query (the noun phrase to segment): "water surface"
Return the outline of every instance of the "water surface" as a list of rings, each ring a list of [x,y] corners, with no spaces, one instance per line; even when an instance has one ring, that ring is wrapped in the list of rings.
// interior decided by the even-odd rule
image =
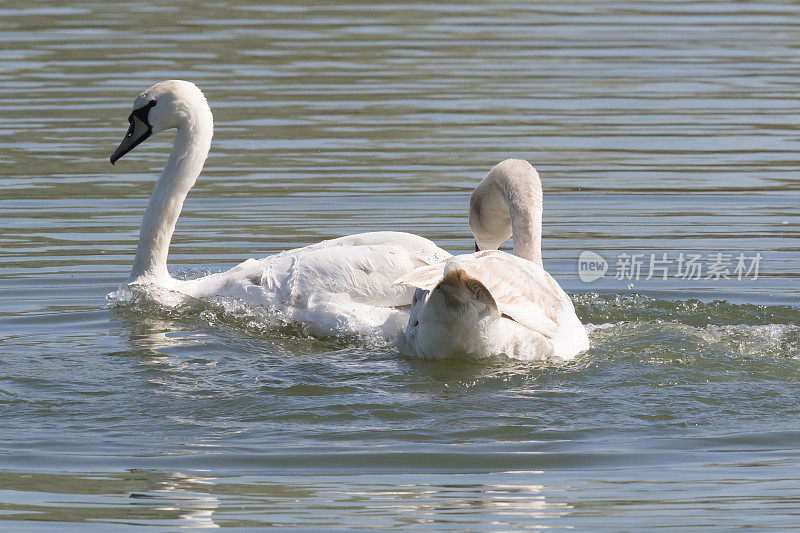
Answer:
[[[785,527],[796,526],[800,389],[798,158],[799,14],[792,3],[443,3],[313,3],[87,2],[0,5],[0,525],[18,529],[106,530],[131,524],[164,527],[300,526],[312,529],[397,527],[434,530],[672,526]],[[169,149],[170,135],[158,135],[111,168],[107,159],[123,135],[132,99],[141,90],[167,77],[192,80],[204,90],[216,117],[215,137],[206,168],[187,201],[170,251],[172,273],[184,277],[222,270],[242,260],[362,230],[408,230],[433,239],[452,252],[467,252],[472,245],[466,221],[469,191],[494,163],[510,156],[528,159],[540,170],[545,188],[545,266],[574,297],[578,313],[591,329],[592,350],[568,363],[425,361],[400,357],[390,346],[351,339],[317,339],[265,312],[207,302],[171,310],[141,303],[114,307],[104,297],[127,277],[145,204]],[[615,259],[624,254],[762,255],[758,279],[614,279]],[[613,271],[590,284],[578,279],[578,256],[588,249],[607,259]]]

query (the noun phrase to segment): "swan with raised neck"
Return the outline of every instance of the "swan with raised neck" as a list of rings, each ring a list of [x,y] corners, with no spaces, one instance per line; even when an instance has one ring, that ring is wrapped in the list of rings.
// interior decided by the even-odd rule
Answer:
[[[124,139],[110,159],[112,164],[152,135],[168,129],[177,129],[176,137],[166,164],[157,181],[142,222],[137,250],[128,283],[151,283],[163,285],[172,279],[167,270],[167,260],[170,242],[186,196],[198,178],[209,152],[213,133],[213,117],[203,93],[193,83],[179,80],[168,80],[154,85],[137,96],[129,119],[130,127]]]
[[[481,250],[498,249],[500,245],[510,237],[513,237],[514,254],[542,266],[541,244],[542,226],[542,187],[538,173],[528,161],[516,159],[507,159],[494,166],[473,191],[470,202],[469,224],[475,239],[476,249]]]
[[[130,117],[128,133],[111,157],[112,164],[153,134],[168,129],[177,129],[174,143],[165,167],[157,181],[142,222],[137,251],[130,276],[125,285],[140,286],[135,290],[109,294],[109,298],[125,300],[140,289],[148,296],[169,307],[183,300],[179,295],[200,298],[222,296],[281,311],[282,315],[305,325],[313,332],[320,335],[380,334],[387,340],[393,339],[408,319],[407,308],[415,289],[398,285],[393,282],[422,265],[435,264],[451,256],[428,239],[404,232],[371,232],[340,237],[258,259],[249,259],[226,271],[186,280],[173,279],[167,271],[167,258],[171,239],[186,196],[198,177],[209,151],[214,127],[211,112],[201,91],[190,82],[172,80],[156,84],[136,97]]]

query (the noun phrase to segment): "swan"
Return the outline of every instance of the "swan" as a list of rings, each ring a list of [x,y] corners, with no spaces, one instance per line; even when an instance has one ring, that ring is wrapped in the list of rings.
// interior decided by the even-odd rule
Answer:
[[[541,253],[542,189],[539,175],[532,165],[525,160],[509,159],[496,164],[476,187],[471,197],[469,223],[475,239],[476,253],[455,256],[433,265],[423,266],[397,279],[399,285],[415,289],[408,322],[404,332],[397,335],[395,342],[401,352],[426,358],[461,356],[480,358],[501,354],[520,359],[571,358],[590,347],[586,330],[576,315],[570,298],[543,268]],[[513,236],[514,255],[496,250],[504,241]]]
[[[280,310],[291,320],[304,323],[314,335],[334,335],[380,331],[386,340],[392,340],[406,322],[414,288],[394,283],[396,279],[422,266],[436,264],[451,255],[423,237],[401,232],[374,232],[346,236],[283,252],[260,260],[249,259],[227,271],[191,280],[177,280],[168,273],[167,264],[169,247],[185,198],[199,176],[209,152],[213,133],[213,117],[203,92],[190,81],[168,80],[154,85],[137,96],[128,119],[130,128],[110,159],[112,165],[151,136],[167,129],[177,129],[174,142],[163,171],[157,180],[142,221],[136,253],[129,278],[123,286],[145,290],[155,288],[194,298],[224,296]]]

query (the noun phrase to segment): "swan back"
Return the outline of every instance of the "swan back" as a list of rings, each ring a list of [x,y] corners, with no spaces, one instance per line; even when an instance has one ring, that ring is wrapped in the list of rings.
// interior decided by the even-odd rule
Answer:
[[[457,269],[462,270],[471,277],[479,280],[490,292],[501,312],[527,327],[548,337],[552,337],[558,328],[557,322],[560,311],[568,297],[553,278],[538,265],[501,251],[489,250],[458,256]],[[450,262],[421,267],[398,279],[397,283],[427,290],[435,288],[448,273],[447,267],[456,261],[451,259]]]
[[[407,328],[397,341],[399,349],[406,353],[435,358],[462,355],[482,357],[504,353],[509,356],[527,359],[540,359],[552,356],[568,359],[589,347],[586,332],[575,313],[571,300],[554,279],[537,264],[501,251],[489,250],[460,256],[438,264],[421,267],[397,280],[400,284],[416,288]]]
[[[469,223],[478,249],[483,250],[497,249],[504,241],[513,236],[514,251],[516,255],[541,265],[542,186],[538,173],[531,164],[526,161],[517,159],[508,159],[495,165],[474,190],[470,202]]]

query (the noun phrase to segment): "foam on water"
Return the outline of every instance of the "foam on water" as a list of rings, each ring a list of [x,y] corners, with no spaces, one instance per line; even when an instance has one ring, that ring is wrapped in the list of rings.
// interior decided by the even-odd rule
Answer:
[[[800,349],[800,311],[792,307],[743,304],[734,304],[726,301],[664,300],[641,294],[624,295],[586,293],[573,296],[577,313],[585,323],[593,347],[582,358],[609,351],[623,353],[698,354],[726,354],[731,357],[753,356],[798,357]],[[212,327],[221,325],[241,330],[247,334],[272,338],[289,334],[292,339],[322,340],[337,346],[357,346],[393,350],[392,341],[385,336],[379,327],[359,319],[358,314],[342,315],[336,323],[327,317],[324,329],[314,323],[316,314],[255,305],[232,298],[219,296],[200,300],[156,286],[122,286],[106,296],[111,306],[144,316],[152,315],[167,319],[200,321]]]
[[[267,337],[288,336],[292,339],[323,340],[336,345],[349,345],[365,347],[386,347],[392,345],[379,326],[361,318],[364,313],[355,312],[334,317],[327,313],[320,318],[320,324],[314,321],[320,315],[313,310],[297,309],[289,310],[272,306],[262,306],[225,296],[196,299],[176,291],[153,285],[124,285],[106,296],[111,307],[128,314],[138,315],[143,318],[154,317],[183,321],[200,321],[210,327],[224,326],[234,328],[251,335]]]

